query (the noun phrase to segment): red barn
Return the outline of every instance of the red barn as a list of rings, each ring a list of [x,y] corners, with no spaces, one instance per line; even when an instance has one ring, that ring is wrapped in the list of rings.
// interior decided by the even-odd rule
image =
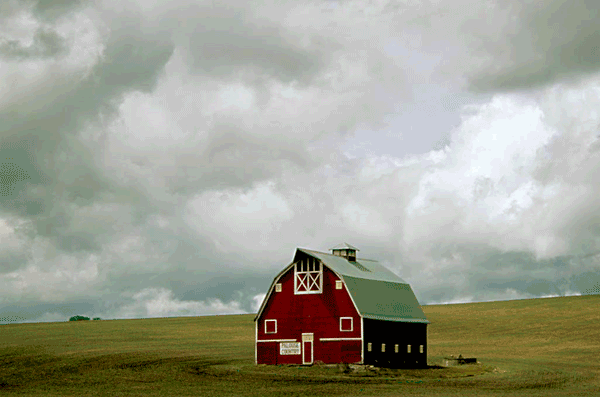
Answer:
[[[316,361],[327,363],[350,363],[371,364],[384,367],[427,367],[427,320],[409,284],[376,261],[356,257],[356,248],[346,243],[332,248],[332,254],[298,248],[291,263],[275,277],[263,302],[254,320],[256,329],[255,360],[257,364],[311,364]]]

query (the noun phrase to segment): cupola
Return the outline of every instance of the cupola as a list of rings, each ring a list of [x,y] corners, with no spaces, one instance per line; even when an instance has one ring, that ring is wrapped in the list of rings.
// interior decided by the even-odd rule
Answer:
[[[349,261],[356,261],[356,251],[360,251],[357,248],[347,243],[343,243],[329,249],[331,250],[333,255],[338,256],[344,257],[345,258]]]

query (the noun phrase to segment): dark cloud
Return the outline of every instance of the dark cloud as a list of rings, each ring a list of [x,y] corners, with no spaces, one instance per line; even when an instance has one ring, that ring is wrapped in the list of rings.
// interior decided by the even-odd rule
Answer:
[[[185,49],[186,59],[193,73],[220,79],[235,80],[240,79],[256,83],[264,81],[264,77],[273,78],[285,83],[298,82],[305,85],[312,81],[326,66],[332,52],[340,49],[341,45],[324,37],[308,39],[311,44],[301,45],[301,39],[311,37],[308,33],[300,35],[270,21],[253,16],[251,12],[244,13],[242,9],[225,5],[218,6],[214,4],[203,6],[193,4],[167,13],[165,18],[183,18],[188,21],[181,26],[181,31],[174,34],[179,44]],[[192,25],[191,20],[197,21]]]
[[[314,161],[306,150],[294,146],[281,137],[266,137],[262,138],[242,130],[234,124],[226,122],[216,126],[212,134],[212,138],[207,142],[202,158],[204,169],[213,182],[205,180],[204,186],[238,187],[246,187],[279,174],[286,164],[295,166],[301,169],[306,169],[315,165]]]
[[[473,250],[473,246],[463,246],[454,248],[453,253],[460,252],[460,260],[453,266],[438,269],[435,276],[452,282],[453,287],[438,285],[422,288],[420,293],[424,298],[422,304],[441,302],[448,302],[464,300],[473,301],[482,301],[498,299],[509,299],[531,298],[543,296],[565,296],[573,293],[590,294],[600,283],[600,262],[593,256],[560,256],[549,259],[537,260],[531,252],[503,252],[483,247],[479,250]],[[581,269],[589,270],[582,273]]]
[[[32,45],[24,46],[17,40],[0,40],[0,57],[10,60],[11,59],[23,60],[28,59],[39,59],[56,57],[68,53],[68,47],[65,39],[52,30],[40,28],[34,34]]]
[[[164,35],[147,30],[133,14],[130,18],[121,16],[126,23],[107,39],[102,60],[96,64],[85,78],[57,70],[26,102],[16,101],[0,108],[0,118],[4,121],[0,127],[0,156],[14,159],[10,170],[4,166],[1,172],[3,189],[11,192],[0,197],[0,211],[3,216],[16,215],[23,218],[18,227],[20,236],[31,241],[38,235],[47,239],[59,250],[72,253],[98,252],[108,239],[101,236],[111,232],[111,223],[88,214],[89,223],[82,225],[80,221],[82,215],[75,217],[72,213],[74,208],[90,207],[95,203],[101,203],[109,196],[121,197],[127,203],[133,200],[142,203],[140,193],[132,186],[121,186],[105,176],[98,162],[102,152],[102,140],[95,149],[83,144],[78,137],[81,130],[92,123],[111,120],[117,113],[117,107],[125,93],[133,91],[149,92],[153,89],[161,72],[173,51],[173,46]],[[62,48],[56,35],[40,30],[36,34],[32,48],[16,50],[13,55],[19,55],[19,50],[29,57],[55,54],[58,47]],[[154,211],[146,204],[141,211],[132,211],[141,221]],[[60,8],[48,7],[40,2],[37,10],[41,12],[54,12]],[[64,2],[62,6],[69,7],[76,3]]]
[[[72,316],[83,313],[87,313],[94,310],[98,303],[86,298],[75,297],[64,302],[58,303],[39,302],[25,298],[18,304],[8,304],[3,306],[0,310],[0,323],[25,322],[39,320],[45,313],[52,313],[58,315],[53,321],[67,321]]]
[[[13,272],[27,265],[31,258],[27,251],[20,249],[1,248],[0,253],[0,274]]]
[[[32,11],[37,18],[48,21],[53,21],[73,11],[82,6],[90,3],[90,0],[34,0],[29,2],[34,4]]]
[[[134,18],[127,21],[127,27],[113,32],[104,52],[103,61],[95,66],[90,79],[88,89],[92,92],[81,92],[81,96],[88,94],[100,95],[103,100],[110,98],[118,99],[118,95],[133,90],[148,92],[152,91],[163,68],[173,53],[174,48],[172,42],[160,32],[145,32],[141,24],[136,24]]]
[[[516,19],[501,19],[506,23],[501,30],[501,38],[495,42],[491,36],[482,36],[480,50],[489,54],[489,61],[484,68],[469,78],[470,87],[477,91],[512,90],[524,90],[550,84],[559,81],[579,80],[579,77],[596,72],[600,69],[600,7],[595,0],[584,0],[568,1],[558,0],[521,6],[516,3],[506,3],[512,5],[508,15]]]
[[[11,162],[2,162],[0,165],[0,193],[5,197],[10,195],[14,189],[14,185],[18,182],[30,179],[29,175],[21,168],[17,165]]]

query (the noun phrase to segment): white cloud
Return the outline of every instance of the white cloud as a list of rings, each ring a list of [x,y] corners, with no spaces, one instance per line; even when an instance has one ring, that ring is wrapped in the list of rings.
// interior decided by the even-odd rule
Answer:
[[[45,312],[40,317],[30,320],[22,321],[27,323],[50,322],[61,322],[68,321],[71,316],[76,315],[83,315],[85,314],[75,313],[71,315],[67,315],[56,312]]]
[[[17,302],[26,297],[34,298],[43,302],[56,303],[63,302],[73,296],[85,294],[91,297],[94,293],[91,288],[97,283],[99,274],[98,263],[98,257],[92,254],[87,257],[66,255],[54,255],[46,258],[46,255],[53,255],[44,249],[44,244],[49,251],[53,251],[53,247],[42,243],[36,243],[31,262],[26,267],[13,272],[0,275],[0,285],[2,286],[0,296],[7,302]]]
[[[253,313],[257,313],[266,297],[266,293],[262,293],[256,295],[252,297],[252,311]]]
[[[534,234],[539,234],[535,227],[546,213],[543,205],[553,198],[548,187],[538,182],[534,176],[539,163],[538,153],[548,144],[557,131],[544,122],[544,114],[540,108],[513,96],[496,96],[491,103],[484,105],[477,110],[470,108],[471,115],[463,116],[463,123],[453,134],[447,157],[432,167],[419,183],[419,193],[406,208],[408,219],[405,228],[404,240],[407,247],[424,240],[431,241],[443,239],[447,242],[466,243],[485,243],[492,247],[504,250],[527,248],[545,257],[565,253],[566,246],[543,242],[543,237],[534,242]],[[547,251],[550,246],[554,248],[553,252]],[[428,225],[423,228],[416,225]]]
[[[243,249],[251,251],[259,250],[265,252],[277,246],[278,232],[284,224],[293,218],[294,213],[284,198],[275,191],[272,183],[257,185],[254,189],[238,194],[234,192],[209,192],[201,194],[189,202],[187,209],[188,216],[186,220],[189,225],[207,238],[213,238],[228,251]]]
[[[204,301],[184,301],[174,298],[172,291],[162,288],[146,288],[132,295],[134,302],[128,305],[123,306],[116,314],[116,318],[139,318],[162,317],[189,316],[232,314],[244,314],[245,311],[241,309],[240,303],[235,301],[223,302],[218,299],[212,299]]]

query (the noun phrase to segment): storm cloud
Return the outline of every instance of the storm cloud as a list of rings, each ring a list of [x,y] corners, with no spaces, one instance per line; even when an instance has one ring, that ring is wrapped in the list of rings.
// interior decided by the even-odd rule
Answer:
[[[411,283],[421,303],[459,302],[600,293],[599,115],[600,97],[598,7],[593,1],[547,2],[442,1],[419,4],[408,2],[333,1],[256,3],[176,1],[101,1],[7,1],[0,8],[0,322],[62,321],[75,314],[106,318],[131,318],[252,312],[257,310],[274,275],[290,261],[297,246],[324,251],[344,240],[359,248],[361,256],[377,259]]]

